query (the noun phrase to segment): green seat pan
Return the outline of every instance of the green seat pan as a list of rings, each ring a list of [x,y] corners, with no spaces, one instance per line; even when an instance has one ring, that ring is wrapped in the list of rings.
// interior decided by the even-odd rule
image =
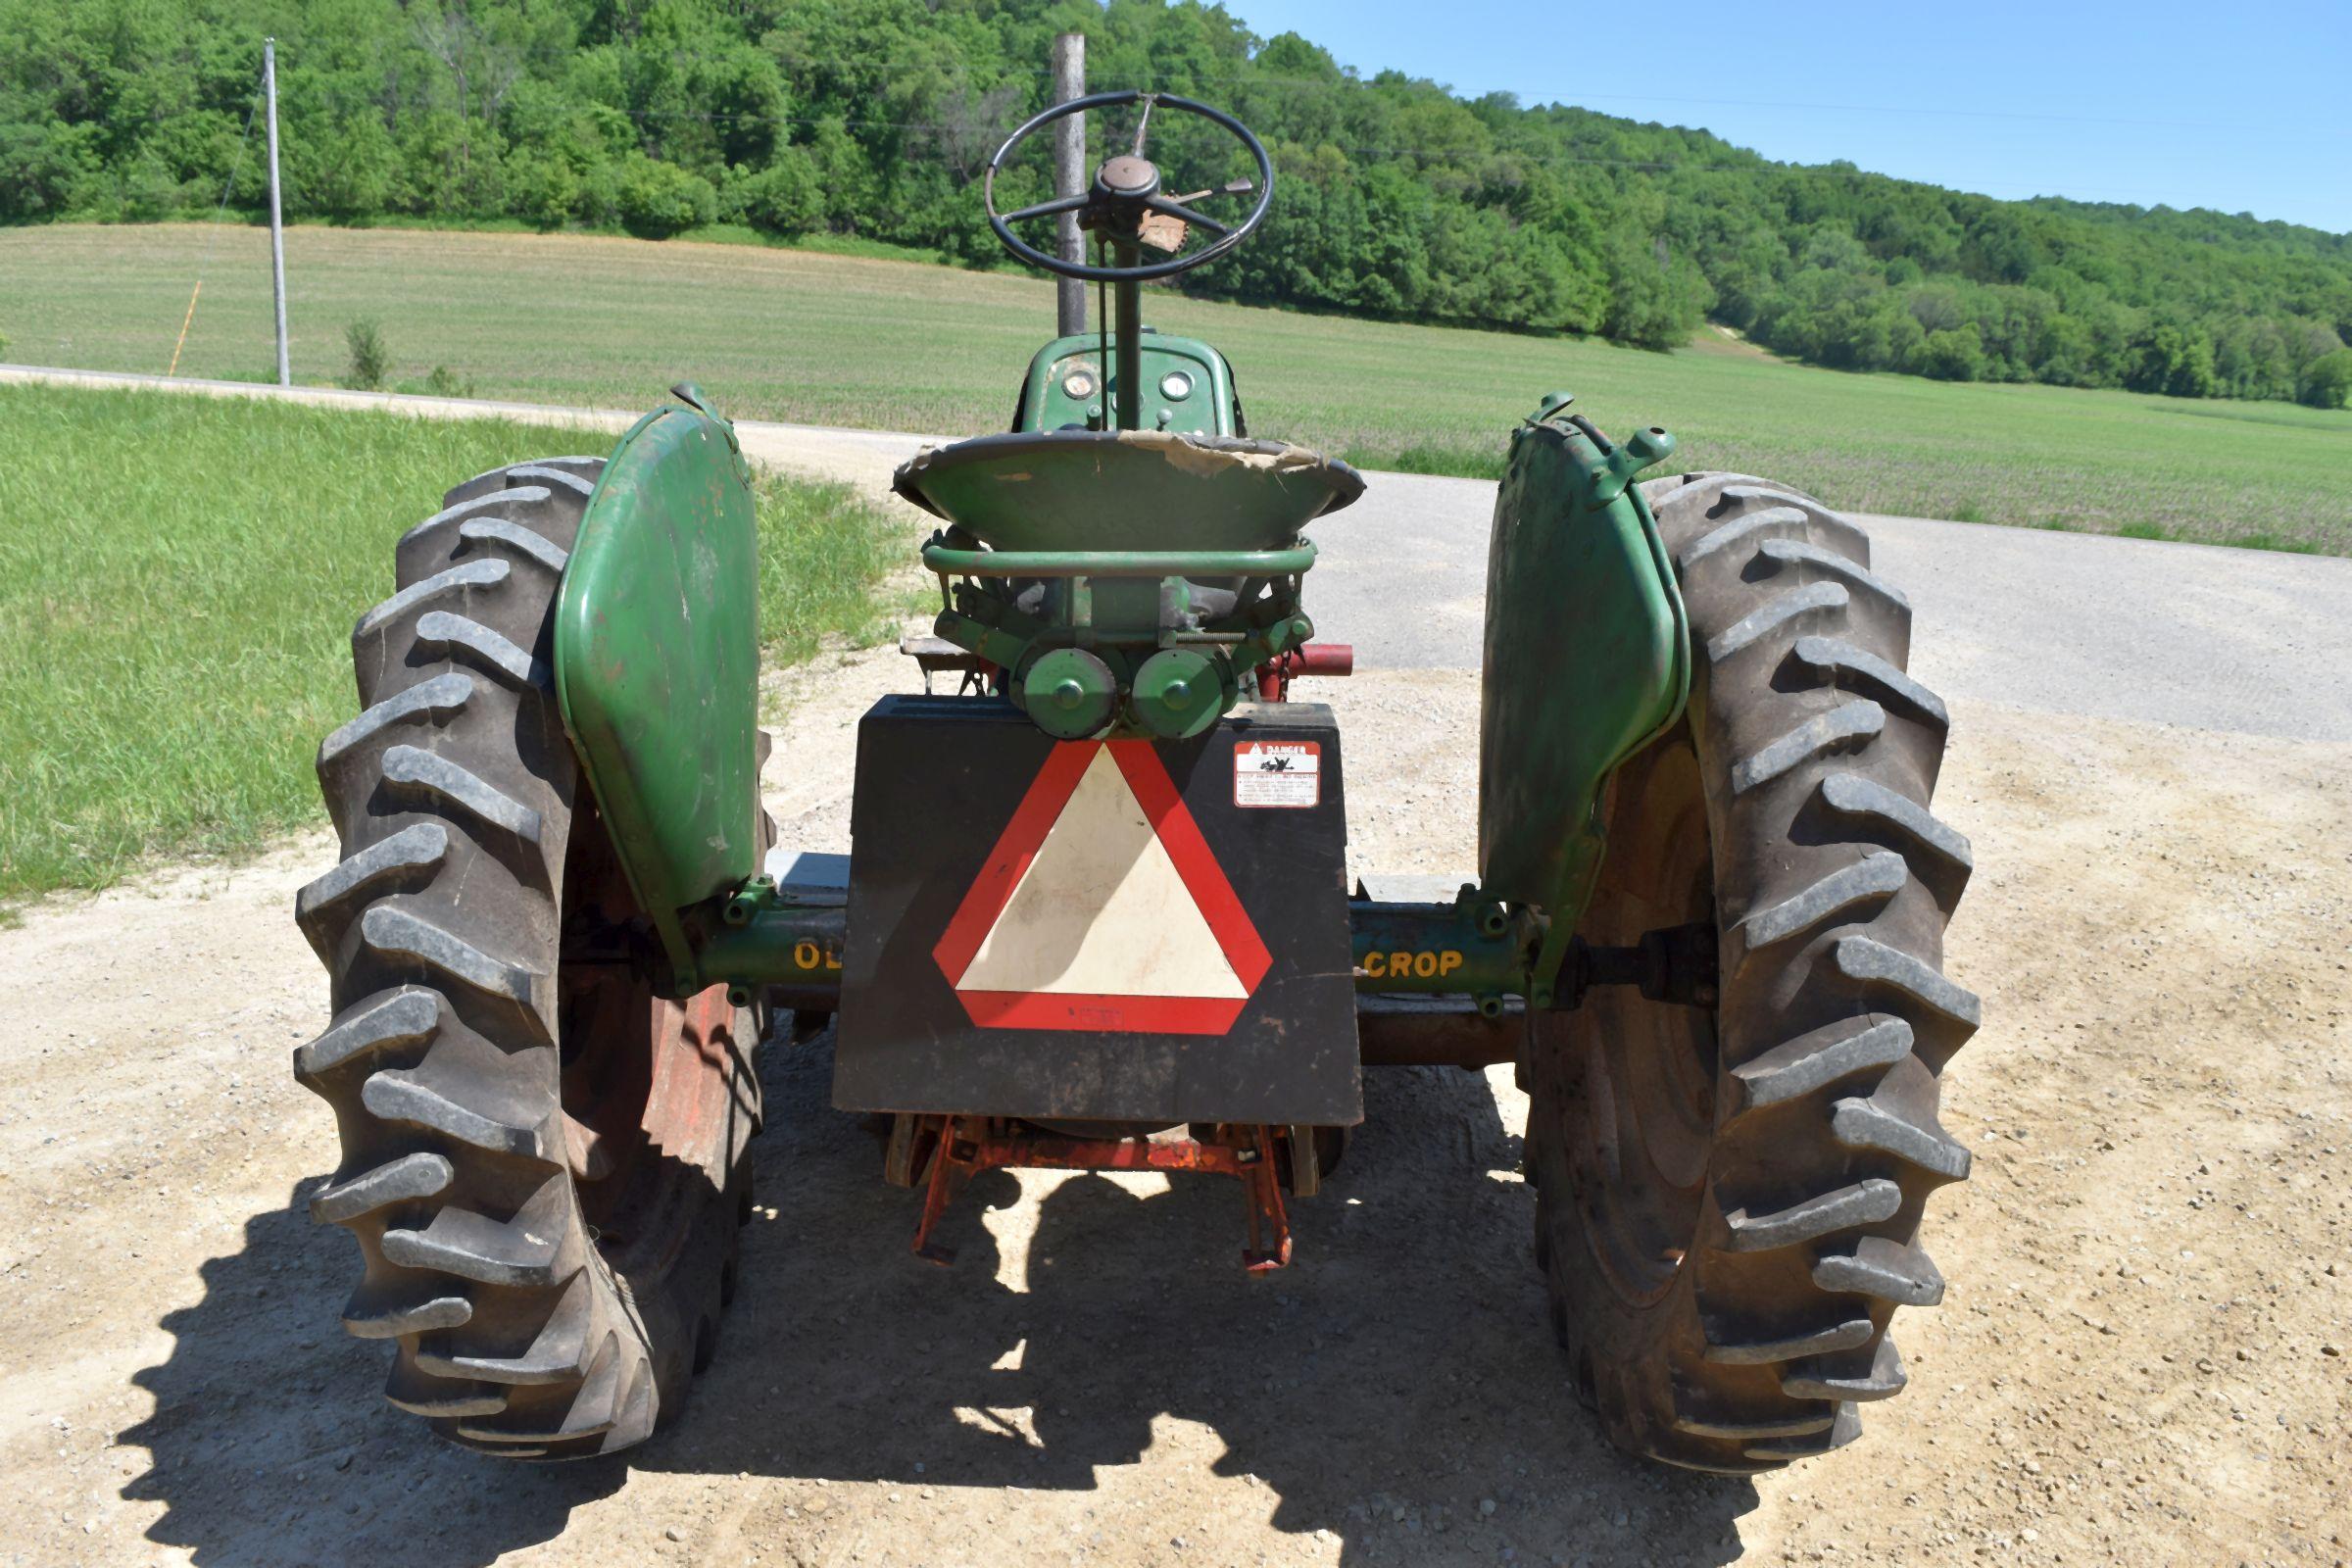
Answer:
[[[1346,464],[1283,442],[1155,431],[1057,431],[994,434],[925,450],[896,470],[896,493],[962,528],[992,549],[1026,552],[1267,550],[1289,546],[1308,521],[1354,502],[1365,489],[1362,476]]]

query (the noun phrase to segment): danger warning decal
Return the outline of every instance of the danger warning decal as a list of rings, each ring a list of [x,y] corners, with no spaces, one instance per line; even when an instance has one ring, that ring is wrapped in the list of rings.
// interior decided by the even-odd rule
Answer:
[[[1054,747],[932,953],[973,1023],[981,1027],[1221,1034],[1231,1028],[1272,960],[1150,742],[1068,742]]]
[[[1233,800],[1238,807],[1310,808],[1320,803],[1321,743],[1294,741],[1246,741],[1237,743],[1234,754],[1235,776]]]

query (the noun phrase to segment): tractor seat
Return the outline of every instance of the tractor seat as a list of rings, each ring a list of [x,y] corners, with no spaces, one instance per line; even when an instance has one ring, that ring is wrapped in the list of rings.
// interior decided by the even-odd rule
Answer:
[[[906,500],[961,527],[991,549],[1017,551],[1270,550],[1288,547],[1310,520],[1350,504],[1362,494],[1365,481],[1350,466],[1299,447],[1277,441],[1149,431],[1055,430],[993,434],[924,450],[897,470],[893,489]]]

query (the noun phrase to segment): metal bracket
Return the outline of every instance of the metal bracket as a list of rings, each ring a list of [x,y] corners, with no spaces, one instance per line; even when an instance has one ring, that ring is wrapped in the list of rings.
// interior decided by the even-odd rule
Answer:
[[[924,1260],[947,1267],[956,1253],[932,1237],[937,1225],[969,1176],[989,1168],[1193,1171],[1232,1175],[1243,1181],[1248,1197],[1248,1244],[1242,1255],[1248,1272],[1263,1273],[1289,1265],[1294,1248],[1281,1188],[1282,1162],[1278,1155],[1275,1129],[1261,1125],[1219,1126],[1206,1141],[1186,1136],[1081,1140],[985,1117],[954,1116],[937,1119],[922,1206],[911,1250]],[[907,1147],[906,1176],[910,1183],[920,1165],[925,1127],[904,1124]],[[894,1127],[893,1157],[899,1141]]]
[[[1601,985],[1636,986],[1646,1000],[1680,1005],[1713,1007],[1719,997],[1718,931],[1710,921],[1649,931],[1632,947],[1597,947],[1579,938],[1571,941],[1562,961],[1555,1010],[1567,1010],[1580,1006],[1589,988]]]
[[[717,921],[699,920],[694,973],[701,984],[724,981],[745,1004],[759,988],[765,987],[771,1004],[794,1009],[831,1012],[837,1008],[847,911],[841,903],[810,903],[790,894],[763,872],[716,904]]]

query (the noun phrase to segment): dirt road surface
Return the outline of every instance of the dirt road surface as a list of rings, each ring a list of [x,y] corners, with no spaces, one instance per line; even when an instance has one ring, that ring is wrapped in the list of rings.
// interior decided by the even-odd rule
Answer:
[[[1367,1083],[1368,1122],[1323,1197],[1297,1204],[1298,1262],[1267,1280],[1243,1276],[1240,1196],[1217,1180],[1000,1174],[975,1184],[948,1226],[961,1261],[942,1272],[910,1258],[911,1196],[882,1184],[873,1139],[825,1107],[829,1039],[766,1054],[769,1112],[742,1293],[681,1427],[622,1458],[552,1469],[500,1466],[438,1446],[377,1397],[382,1352],[338,1331],[357,1250],[301,1212],[337,1158],[330,1117],[290,1080],[288,1054],[324,1021],[325,980],[289,918],[294,890],[332,861],[331,842],[311,836],[237,868],[180,868],[94,899],[50,901],[0,937],[0,1562],[12,1564],[994,1564],[1525,1563],[2326,1563],[2352,1558],[2352,746],[2034,710],[1963,696],[1938,808],[1975,839],[1980,871],[1951,933],[1950,970],[1984,995],[1987,1024],[1948,1073],[1944,1121],[1976,1151],[1976,1176],[1932,1205],[1927,1240],[1951,1284],[1944,1306],[1897,1319],[1912,1385],[1838,1454],[1752,1483],[1659,1471],[1617,1456],[1574,1402],[1527,1252],[1533,1197],[1515,1173],[1524,1107],[1505,1071],[1391,1070]],[[1348,738],[1354,860],[1361,869],[1463,873],[1474,848],[1476,674],[1431,667],[1321,684]],[[829,658],[779,682],[788,720],[767,784],[788,843],[844,846],[855,717],[913,671],[883,652]]]

